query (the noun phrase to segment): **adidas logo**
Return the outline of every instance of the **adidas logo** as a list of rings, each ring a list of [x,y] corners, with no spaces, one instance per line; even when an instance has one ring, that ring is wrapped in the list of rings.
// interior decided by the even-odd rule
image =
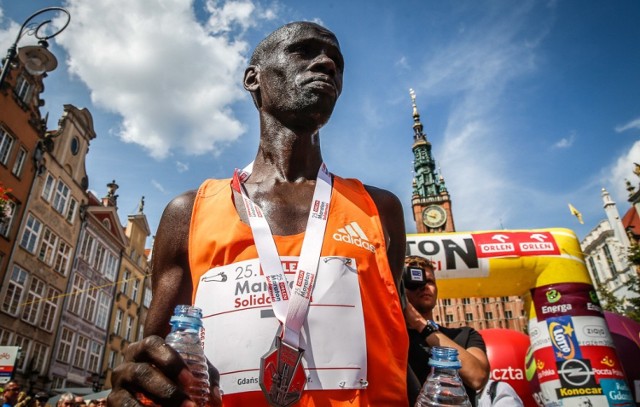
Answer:
[[[355,221],[348,224],[344,227],[338,229],[336,233],[333,234],[333,238],[338,241],[339,241],[355,245],[355,246],[360,247],[372,252],[375,252],[375,248],[368,240],[366,235],[358,224]]]

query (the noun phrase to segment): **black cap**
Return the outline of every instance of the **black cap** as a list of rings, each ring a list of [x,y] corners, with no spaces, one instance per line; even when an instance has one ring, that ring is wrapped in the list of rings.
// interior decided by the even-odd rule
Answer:
[[[39,392],[35,394],[35,399],[38,400],[48,400],[49,398],[49,397],[48,393],[44,392]]]
[[[427,279],[425,273],[425,269],[421,267],[417,266],[406,266],[404,270],[403,275],[404,286],[408,289],[413,290],[425,286],[427,283]]]

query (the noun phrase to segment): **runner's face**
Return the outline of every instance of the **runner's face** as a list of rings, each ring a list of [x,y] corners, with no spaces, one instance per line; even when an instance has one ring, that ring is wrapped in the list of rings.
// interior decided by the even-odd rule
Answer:
[[[424,286],[414,289],[407,289],[406,292],[407,298],[417,311],[421,313],[426,313],[430,311],[435,307],[437,299],[437,289],[435,277],[433,271],[429,269],[425,269],[425,280],[426,284]]]
[[[344,63],[338,42],[333,34],[319,26],[308,24],[298,24],[287,28],[275,44],[273,49],[260,68],[260,90],[263,109],[276,115],[282,112],[289,113],[308,112],[317,116],[322,125],[328,120],[342,89],[342,84]]]

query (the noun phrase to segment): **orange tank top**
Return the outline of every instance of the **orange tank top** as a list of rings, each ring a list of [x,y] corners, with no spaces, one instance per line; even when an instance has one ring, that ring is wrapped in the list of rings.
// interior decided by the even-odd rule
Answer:
[[[305,390],[297,406],[313,407],[328,406],[407,406],[406,376],[408,352],[408,338],[400,303],[386,254],[386,246],[377,208],[360,181],[333,176],[333,186],[328,220],[321,255],[323,259],[339,258],[354,258],[357,265],[356,291],[359,288],[366,354],[366,378],[362,387],[357,389]],[[206,180],[199,189],[195,200],[190,227],[189,244],[189,261],[193,284],[192,298],[196,306],[223,300],[212,298],[208,287],[217,287],[216,284],[235,284],[235,307],[253,308],[262,313],[269,313],[270,307],[264,293],[260,294],[260,283],[241,285],[242,277],[250,268],[241,266],[258,258],[250,227],[241,221],[234,206],[230,180]],[[253,406],[267,406],[263,394],[258,390],[223,395],[223,406],[228,407]],[[304,234],[289,236],[273,236],[281,259],[299,255]],[[227,340],[226,346],[232,346],[236,342],[234,329],[225,329],[224,325],[216,325],[214,333],[207,327],[206,338],[214,335]],[[244,348],[259,347],[262,354],[268,350],[269,343],[251,344]],[[310,309],[307,330],[313,336],[313,326]],[[210,340],[205,340],[205,351],[213,364],[218,366],[206,347]],[[219,368],[222,375],[241,366]],[[208,318],[219,315],[205,310],[205,328]],[[324,331],[333,327],[334,321],[324,321]],[[247,373],[247,377],[237,381],[254,381],[256,377]],[[232,349],[231,354],[240,356],[245,349]],[[311,309],[314,309],[315,290],[312,295]],[[229,310],[227,315],[241,315]]]

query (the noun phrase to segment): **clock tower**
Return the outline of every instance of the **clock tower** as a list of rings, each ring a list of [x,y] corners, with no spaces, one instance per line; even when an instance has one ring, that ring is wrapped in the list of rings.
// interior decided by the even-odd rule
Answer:
[[[431,151],[432,146],[425,135],[416,103],[415,92],[410,88],[413,111],[413,128],[414,132],[412,150],[414,154],[414,172],[412,202],[412,207],[418,233],[454,232],[455,229],[451,206],[451,201],[443,178],[438,172]]]

